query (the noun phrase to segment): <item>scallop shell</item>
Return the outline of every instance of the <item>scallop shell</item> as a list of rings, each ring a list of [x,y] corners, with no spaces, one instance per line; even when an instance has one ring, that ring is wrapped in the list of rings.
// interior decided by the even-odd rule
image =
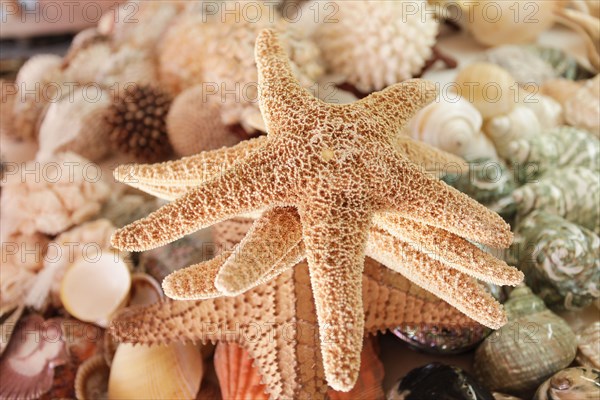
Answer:
[[[108,386],[108,394],[110,399],[163,399],[180,398],[194,399],[199,390],[203,374],[203,363],[201,354],[197,347],[191,344],[174,343],[170,345],[154,346],[150,347],[141,345],[120,344],[112,361]]]
[[[527,86],[531,84],[541,85],[557,76],[555,71],[552,66],[533,52],[527,46],[509,45],[495,47],[485,52],[483,56],[483,60],[497,65],[503,68],[514,77],[517,83],[523,86]]]
[[[581,308],[590,304],[596,298],[600,297],[600,289],[597,284],[600,279],[600,259],[596,256],[600,250],[600,238],[591,231],[580,226],[569,222],[560,217],[546,213],[537,211],[532,213],[518,223],[515,229],[515,239],[511,249],[518,266],[525,274],[525,281],[538,296],[551,308],[557,310],[569,310]]]
[[[4,305],[0,308],[0,320],[2,321],[0,325],[0,329],[2,332],[2,338],[0,341],[0,356],[3,354],[7,347],[10,342],[10,339],[16,327],[18,322],[22,315],[24,310],[24,304],[8,304]]]
[[[600,349],[599,345],[600,341],[600,322],[596,321],[577,333],[578,351],[576,358],[577,362],[581,365],[593,368],[600,369]]]
[[[596,369],[579,367],[569,368],[559,372],[554,375],[540,386],[535,394],[533,400],[596,400],[600,398],[600,371]]]
[[[470,65],[460,71],[455,79],[456,86],[455,89],[457,93],[467,100],[472,103],[481,114],[484,120],[495,116],[508,114],[516,105],[519,99],[519,87],[512,76],[504,69],[494,64],[478,62]]]
[[[528,287],[520,286],[513,290],[504,306],[508,317],[508,323],[503,327],[486,338],[475,353],[474,371],[479,380],[491,389],[515,394],[534,390],[542,382],[554,373],[568,366],[575,359],[576,349],[575,336],[565,321],[546,308],[542,300],[534,295]]]
[[[215,370],[219,381],[221,393],[224,399],[239,399],[246,398],[256,400],[267,400],[271,397],[266,393],[266,386],[262,382],[262,378],[253,364],[253,360],[245,349],[235,343],[219,342],[215,351],[214,360]]]
[[[111,102],[109,93],[96,87],[84,87],[75,90],[71,95],[49,105],[41,124],[39,134],[39,150],[37,156],[37,160],[44,160],[49,158],[54,154],[67,151],[72,151],[95,162],[105,157],[110,149],[108,145],[108,136],[111,128],[104,120]]]
[[[83,321],[92,322],[103,327],[107,327],[111,316],[120,308],[125,305],[131,284],[129,265],[117,252],[103,252],[95,259],[81,259],[76,261],[66,272],[62,280],[60,292],[60,298],[67,311],[73,316]]]
[[[577,127],[588,130],[595,135],[600,138],[600,75],[585,83],[583,87],[576,92],[575,95],[565,102],[565,118],[568,124]]]
[[[108,397],[108,381],[110,370],[104,359],[101,355],[97,355],[83,362],[78,368],[75,380],[75,392],[77,400],[106,400]]]
[[[494,144],[499,155],[503,158],[508,158],[511,153],[510,146],[511,142],[518,139],[532,137],[540,134],[542,130],[541,124],[534,111],[524,106],[517,106],[509,114],[494,117],[488,120],[485,125],[484,131]]]
[[[419,111],[409,122],[407,130],[414,139],[422,141],[432,146],[467,159],[476,159],[481,158],[498,159],[493,144],[481,133],[482,118],[479,112],[467,101],[463,99],[453,102],[441,98]]]
[[[468,18],[467,29],[479,43],[488,46],[497,46],[507,44],[517,44],[534,42],[540,34],[550,28],[555,23],[554,12],[558,7],[560,1],[552,0],[518,0],[510,2],[490,0],[480,0],[476,2],[459,2],[462,6],[463,12]],[[533,16],[531,10],[535,10]]]
[[[180,156],[188,156],[196,154],[202,151],[214,150],[226,146],[236,145],[241,140],[223,122],[221,118],[221,104],[215,95],[206,95],[202,84],[188,89],[179,94],[173,102],[166,119],[167,129],[169,140],[176,153]]]

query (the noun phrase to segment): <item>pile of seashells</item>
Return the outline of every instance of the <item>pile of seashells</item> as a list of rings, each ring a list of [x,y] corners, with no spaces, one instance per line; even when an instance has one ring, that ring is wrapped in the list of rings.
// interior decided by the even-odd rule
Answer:
[[[526,284],[506,293],[490,284],[489,291],[504,304],[510,323],[498,330],[446,332],[431,326],[393,332],[413,349],[444,356],[472,351],[474,361],[469,371],[436,363],[413,370],[387,391],[389,399],[517,399],[600,399],[600,296],[600,3],[596,0],[456,0],[250,1],[128,1],[105,14],[96,27],[77,33],[66,56],[37,55],[25,62],[14,82],[1,81],[0,137],[3,143],[0,209],[2,248],[0,295],[2,399],[67,398],[89,399],[110,398],[268,398],[258,377],[246,378],[252,362],[240,349],[189,344],[145,347],[114,343],[107,328],[116,312],[131,305],[150,304],[163,298],[160,282],[169,272],[211,258],[219,249],[212,245],[211,231],[201,231],[162,248],[138,254],[119,252],[110,247],[111,233],[158,208],[162,202],[115,182],[108,171],[117,164],[168,160],[234,144],[267,131],[258,107],[254,43],[257,33],[267,27],[279,32],[297,77],[305,87],[326,102],[350,102],[405,79],[422,76],[435,81],[438,74],[454,74],[448,90],[421,111],[399,132],[466,159],[469,170],[442,174],[445,181],[502,215],[512,226],[516,238],[508,253],[497,255],[526,273]],[[378,398],[383,396],[383,366],[373,349],[369,378]],[[566,37],[581,50],[578,54],[539,44],[541,36]],[[450,40],[469,51],[468,62],[455,60]],[[359,394],[329,393],[331,398],[350,399]],[[480,12],[493,9],[492,16]]]

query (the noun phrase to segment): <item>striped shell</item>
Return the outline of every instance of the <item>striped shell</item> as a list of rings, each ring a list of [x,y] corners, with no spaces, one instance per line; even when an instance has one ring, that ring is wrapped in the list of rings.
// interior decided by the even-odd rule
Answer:
[[[600,370],[591,368],[577,367],[568,368],[558,372],[540,386],[536,392],[532,400],[596,400],[600,398]]]
[[[600,321],[596,321],[577,333],[578,351],[576,358],[577,362],[581,365],[593,368],[600,369],[600,348],[598,344],[600,343]]]
[[[109,367],[106,363],[102,355],[97,355],[89,359],[79,366],[75,379],[75,392],[77,400],[103,400],[108,398],[108,379],[110,371]]]

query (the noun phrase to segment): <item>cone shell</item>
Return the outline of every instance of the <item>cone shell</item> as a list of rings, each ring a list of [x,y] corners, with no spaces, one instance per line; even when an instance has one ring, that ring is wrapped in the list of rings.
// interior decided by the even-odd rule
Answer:
[[[166,119],[167,129],[169,140],[176,153],[180,156],[188,156],[196,154],[202,151],[207,151],[237,144],[241,140],[223,122],[221,116],[221,104],[217,95],[206,95],[201,84],[188,89],[179,94],[173,102]]]
[[[107,399],[108,387],[108,381],[110,370],[102,355],[97,355],[89,359],[79,366],[75,379],[75,392],[77,400],[100,400]]]
[[[538,385],[554,373],[568,366],[575,359],[576,347],[575,336],[565,321],[546,308],[542,300],[536,296],[525,285],[515,288],[504,306],[508,317],[509,322],[501,329],[493,333],[480,345],[475,354],[474,371],[479,380],[491,389],[514,394],[533,392]]]
[[[588,326],[577,334],[578,348],[578,352],[576,358],[577,362],[581,365],[597,369],[600,369],[600,322],[596,321]]]
[[[559,372],[554,375],[540,386],[532,400],[596,400],[600,398],[600,370],[590,368],[578,367],[565,369]]]
[[[267,400],[271,397],[266,393],[266,386],[262,383],[260,374],[253,364],[253,360],[245,349],[235,343],[219,342],[215,351],[214,360],[215,370],[220,384],[220,388],[223,399],[242,399]]]
[[[577,127],[588,130],[595,135],[600,138],[600,76],[597,76],[593,79],[586,82],[584,86],[575,93],[575,95],[565,102],[565,117],[568,124]]]
[[[194,399],[199,389],[203,374],[203,365],[201,353],[196,346],[189,344],[174,343],[170,345],[152,346],[134,346],[130,344],[120,344],[112,362],[109,380],[108,391],[109,399],[125,399],[129,400],[138,399]]]
[[[496,65],[488,63],[479,62],[470,65],[460,71],[455,80],[457,93],[474,105],[485,119],[500,115],[508,114],[516,105],[519,99],[519,89],[518,85],[510,74],[502,68]]]

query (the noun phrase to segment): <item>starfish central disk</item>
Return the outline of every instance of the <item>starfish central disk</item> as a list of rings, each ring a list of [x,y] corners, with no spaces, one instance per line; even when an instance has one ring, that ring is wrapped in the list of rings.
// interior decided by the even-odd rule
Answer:
[[[460,160],[399,136],[403,125],[420,109],[437,97],[434,85],[426,81],[413,80],[392,86],[349,105],[327,104],[317,99],[301,86],[291,71],[288,59],[273,32],[266,29],[259,34],[255,52],[259,75],[260,107],[269,135],[234,146],[162,164],[117,168],[116,178],[148,192],[173,201],[150,215],[116,232],[112,239],[115,247],[131,251],[142,251],[163,245],[195,231],[243,214],[262,211],[262,215],[237,247],[208,262],[184,269],[167,278],[163,285],[168,296],[179,299],[199,299],[222,296],[235,296],[274,278],[306,257],[317,319],[325,378],[333,389],[349,391],[357,380],[364,330],[363,274],[365,255],[369,256],[445,300],[470,317],[492,328],[498,328],[507,321],[501,306],[478,285],[476,278],[499,284],[517,285],[523,278],[520,272],[480,250],[471,241],[494,247],[507,247],[512,241],[511,229],[498,215],[425,172],[437,162],[461,164]]]

